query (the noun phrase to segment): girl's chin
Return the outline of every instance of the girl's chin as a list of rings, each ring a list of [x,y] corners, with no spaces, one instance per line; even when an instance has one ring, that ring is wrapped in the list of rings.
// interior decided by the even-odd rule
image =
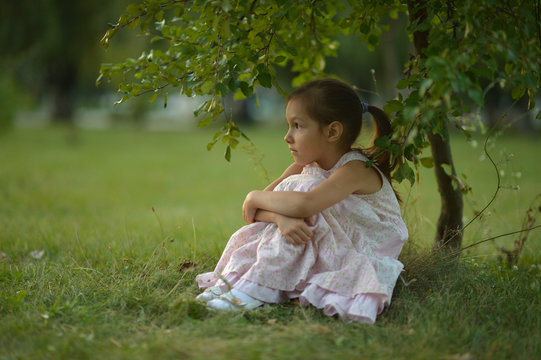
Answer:
[[[310,162],[304,161],[295,157],[294,156],[294,160],[297,165],[304,166],[311,164],[313,162]]]

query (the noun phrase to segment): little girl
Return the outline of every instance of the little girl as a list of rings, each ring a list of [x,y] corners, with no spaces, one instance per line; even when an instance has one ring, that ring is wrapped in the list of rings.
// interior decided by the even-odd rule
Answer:
[[[400,207],[390,181],[391,166],[388,154],[375,156],[379,149],[373,147],[365,151],[351,149],[361,130],[362,114],[367,112],[372,115],[375,125],[374,138],[391,134],[391,125],[387,116],[381,109],[362,103],[355,92],[349,85],[335,79],[324,79],[310,82],[293,91],[287,99],[286,116],[289,128],[285,138],[294,160],[281,176],[262,191],[252,191],[247,195],[243,205],[243,215],[248,224],[232,235],[214,271],[198,275],[196,279],[201,288],[207,289],[196,298],[206,301],[209,308],[227,311],[250,310],[267,303],[278,303],[297,297],[301,305],[311,304],[324,310],[325,314],[371,323],[390,301],[395,283],[403,267],[397,258],[409,234],[401,216]],[[376,166],[365,165],[370,158]]]

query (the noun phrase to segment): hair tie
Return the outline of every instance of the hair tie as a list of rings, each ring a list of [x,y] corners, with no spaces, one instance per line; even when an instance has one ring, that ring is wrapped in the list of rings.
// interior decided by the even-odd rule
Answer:
[[[368,107],[369,105],[367,103],[363,102],[361,102],[362,109],[362,113],[364,113],[368,112]]]

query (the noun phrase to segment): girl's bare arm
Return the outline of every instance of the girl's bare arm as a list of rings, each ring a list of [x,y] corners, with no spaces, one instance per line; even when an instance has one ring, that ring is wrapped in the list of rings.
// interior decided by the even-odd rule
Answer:
[[[311,190],[307,192],[284,191],[276,192],[254,191],[248,194],[243,205],[243,215],[246,221],[253,222],[256,209],[262,209],[278,213],[289,217],[300,218],[306,218],[320,212],[344,199],[349,195],[353,193],[369,193],[377,191],[381,186],[381,179],[378,174],[374,175],[375,170],[371,168],[367,168],[363,162],[359,161],[351,161],[337,170],[326,180]]]

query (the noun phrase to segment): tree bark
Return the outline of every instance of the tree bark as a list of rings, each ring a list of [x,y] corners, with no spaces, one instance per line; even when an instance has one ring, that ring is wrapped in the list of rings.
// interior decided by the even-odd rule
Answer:
[[[454,164],[450,148],[450,139],[447,124],[443,122],[443,138],[440,134],[434,133],[429,133],[428,138],[431,146],[431,150],[434,161],[435,174],[441,201],[441,208],[435,238],[435,247],[450,250],[456,250],[460,249],[462,241],[462,229],[463,203],[462,194],[457,182],[453,186],[453,179],[456,175]],[[427,18],[426,0],[407,0],[409,15],[409,19],[411,24],[422,22]],[[426,57],[424,51],[428,46],[428,40],[429,30],[413,32],[415,51],[421,58]],[[442,165],[448,164],[451,169],[451,175],[447,174]]]

